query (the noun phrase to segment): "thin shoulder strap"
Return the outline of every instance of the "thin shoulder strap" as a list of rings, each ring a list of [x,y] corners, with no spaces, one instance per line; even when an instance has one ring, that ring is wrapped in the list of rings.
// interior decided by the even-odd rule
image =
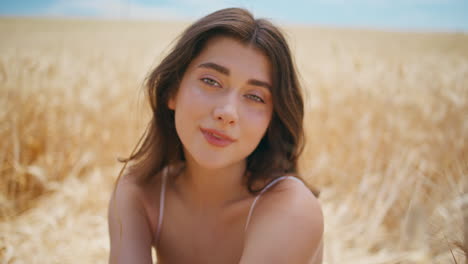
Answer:
[[[251,206],[249,212],[246,222],[245,226],[244,231],[246,231],[252,214],[255,206],[258,200],[261,196],[264,193],[271,187],[277,183],[278,182],[285,179],[293,179],[303,183],[301,180],[293,176],[281,176],[272,181],[260,191],[260,192],[253,201]]]
[[[166,185],[168,170],[166,167],[163,171],[162,176],[162,181],[160,193],[160,199],[159,212],[159,216],[158,220],[157,229],[155,237],[155,241],[157,244],[161,230],[161,228],[163,220],[164,208]]]
[[[322,259],[324,257],[320,254],[323,254],[323,234],[321,238],[321,239],[317,248],[313,256],[310,261],[310,263],[315,263],[316,260],[319,255]]]

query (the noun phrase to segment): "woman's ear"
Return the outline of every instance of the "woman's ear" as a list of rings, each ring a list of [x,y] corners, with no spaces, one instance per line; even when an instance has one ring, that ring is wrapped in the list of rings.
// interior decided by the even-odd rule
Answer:
[[[174,110],[175,110],[176,106],[176,99],[173,97],[175,96],[171,96],[168,101],[167,105],[169,109]]]

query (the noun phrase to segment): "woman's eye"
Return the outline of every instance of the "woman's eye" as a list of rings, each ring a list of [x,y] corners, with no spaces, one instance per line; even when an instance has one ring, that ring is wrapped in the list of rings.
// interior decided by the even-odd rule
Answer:
[[[209,86],[213,86],[220,87],[221,85],[216,81],[210,78],[202,78],[201,81],[209,85]]]
[[[247,94],[246,97],[257,102],[261,103],[265,103],[263,99],[260,97],[254,94]]]

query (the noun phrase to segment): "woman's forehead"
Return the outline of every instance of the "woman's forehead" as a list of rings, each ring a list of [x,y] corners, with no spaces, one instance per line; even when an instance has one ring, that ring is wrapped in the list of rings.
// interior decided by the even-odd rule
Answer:
[[[244,43],[232,37],[222,36],[218,36],[212,38],[207,41],[199,55],[195,57],[191,64],[191,67],[195,67],[205,63],[214,63],[222,66],[231,71],[239,71],[247,73],[253,77],[260,78],[267,82],[271,82],[271,64],[269,58],[257,47],[253,45]]]

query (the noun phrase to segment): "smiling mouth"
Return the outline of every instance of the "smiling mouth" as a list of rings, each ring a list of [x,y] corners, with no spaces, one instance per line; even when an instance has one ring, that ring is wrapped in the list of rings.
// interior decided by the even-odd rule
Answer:
[[[236,141],[223,134],[213,130],[207,129],[201,129],[201,131],[208,143],[217,147],[225,147]]]

